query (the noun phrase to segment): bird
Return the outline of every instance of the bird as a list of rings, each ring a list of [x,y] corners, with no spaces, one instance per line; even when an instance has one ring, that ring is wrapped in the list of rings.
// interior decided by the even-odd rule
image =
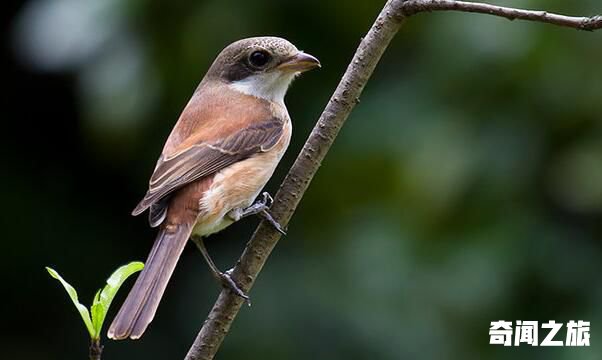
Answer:
[[[317,58],[298,49],[290,42],[282,38],[269,36],[241,39],[225,47],[215,59],[191,97],[169,135],[150,179],[147,193],[131,214],[135,216],[148,210],[150,227],[158,227],[158,233],[144,267],[109,328],[108,337],[115,340],[140,338],[153,319],[168,282],[189,238],[197,244],[212,273],[224,286],[243,298],[248,299],[232,279],[229,272],[221,272],[210,258],[202,239],[219,231],[241,219],[254,214],[261,215],[279,231],[284,233],[281,227],[271,216],[268,210],[273,200],[267,192],[259,194],[272,175],[290,142],[292,127],[284,97],[292,81],[301,73],[322,66]]]

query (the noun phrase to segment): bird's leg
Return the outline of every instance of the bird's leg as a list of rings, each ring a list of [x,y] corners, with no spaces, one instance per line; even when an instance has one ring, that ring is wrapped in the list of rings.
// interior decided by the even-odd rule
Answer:
[[[221,272],[217,267],[210,256],[204,244],[203,237],[198,235],[194,235],[190,238],[197,246],[203,256],[211,271],[213,276],[220,282],[223,286],[242,298],[250,305],[250,300],[249,296],[244,293],[233,280],[231,276],[231,269],[225,272]]]
[[[273,199],[268,192],[263,192],[260,200],[258,200],[254,203],[248,207],[243,209],[235,209],[229,212],[228,215],[232,220],[237,221],[245,217],[253,215],[257,215],[261,217],[269,223],[279,232],[283,235],[287,235],[286,234],[281,225],[276,221],[268,211],[273,203]]]

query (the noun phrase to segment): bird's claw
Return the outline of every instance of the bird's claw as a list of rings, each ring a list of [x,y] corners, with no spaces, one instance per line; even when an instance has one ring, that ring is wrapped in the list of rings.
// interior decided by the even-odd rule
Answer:
[[[286,234],[281,225],[276,221],[268,211],[271,207],[274,201],[271,195],[267,192],[262,192],[262,200],[257,203],[263,204],[263,209],[258,213],[261,217],[272,225],[277,231],[283,235],[287,235]]]
[[[275,220],[267,209],[262,211],[259,214],[262,218],[273,226],[280,234],[285,235],[286,235],[286,232],[279,223]]]
[[[233,270],[231,269],[225,272],[220,272],[218,275],[218,279],[224,288],[229,290],[236,295],[244,299],[246,303],[250,306],[251,304],[250,297],[242,291],[238,285],[234,281],[231,276]]]
[[[258,215],[272,225],[277,231],[283,235],[286,235],[286,233],[282,227],[273,217],[270,213],[269,210],[272,205],[274,201],[271,195],[267,192],[263,192],[260,199],[248,207],[231,216],[235,221],[248,216],[253,215]]]
[[[271,195],[267,192],[263,192],[262,195],[262,199],[261,204],[263,204],[266,208],[270,209],[274,201]]]

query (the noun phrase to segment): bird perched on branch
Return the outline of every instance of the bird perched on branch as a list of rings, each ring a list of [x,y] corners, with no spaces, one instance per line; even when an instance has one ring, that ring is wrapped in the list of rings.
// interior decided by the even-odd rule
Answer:
[[[299,73],[321,66],[316,58],[299,50],[285,39],[274,37],[258,37],[240,40],[229,45],[219,54],[192,96],[168,138],[150,179],[148,192],[133,212],[134,216],[148,210],[151,227],[159,227],[159,231],[144,268],[109,329],[108,336],[113,339],[140,338],[153,318],[165,289],[188,239],[193,239],[197,244],[215,277],[225,286],[240,296],[247,298],[227,273],[218,270],[204,247],[203,238],[219,231],[241,218],[254,214],[261,215],[281,232],[281,227],[268,213],[271,199],[265,192],[258,201],[253,203],[271,176],[289,144],[291,133],[291,122],[283,99],[291,82]]]

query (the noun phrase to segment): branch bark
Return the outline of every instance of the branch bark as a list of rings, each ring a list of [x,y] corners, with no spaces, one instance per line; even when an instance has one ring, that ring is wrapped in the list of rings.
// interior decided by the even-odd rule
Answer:
[[[512,20],[516,19],[534,21],[582,30],[593,31],[602,28],[602,16],[582,17],[575,17],[551,13],[546,11],[530,10],[526,10],[481,3],[447,0],[407,0],[401,2],[400,9],[405,16],[410,16],[421,12],[442,11],[455,11],[488,14]]]
[[[302,197],[348,116],[357,103],[364,88],[382,55],[390,42],[402,25],[407,17],[423,12],[451,10],[489,14],[510,19],[521,19],[542,22],[584,30],[593,30],[602,28],[602,17],[573,17],[554,14],[543,11],[522,10],[480,3],[440,0],[388,0],[381,12],[367,34],[362,40],[346,71],[293,165],[281,185],[275,197],[271,211],[275,220],[286,227]],[[244,302],[241,298],[224,289],[220,294],[184,360],[209,360],[213,358],[228,332],[233,321]],[[262,222],[255,231],[234,268],[232,276],[234,280],[245,292],[249,291],[258,275],[281,236],[273,227]]]

